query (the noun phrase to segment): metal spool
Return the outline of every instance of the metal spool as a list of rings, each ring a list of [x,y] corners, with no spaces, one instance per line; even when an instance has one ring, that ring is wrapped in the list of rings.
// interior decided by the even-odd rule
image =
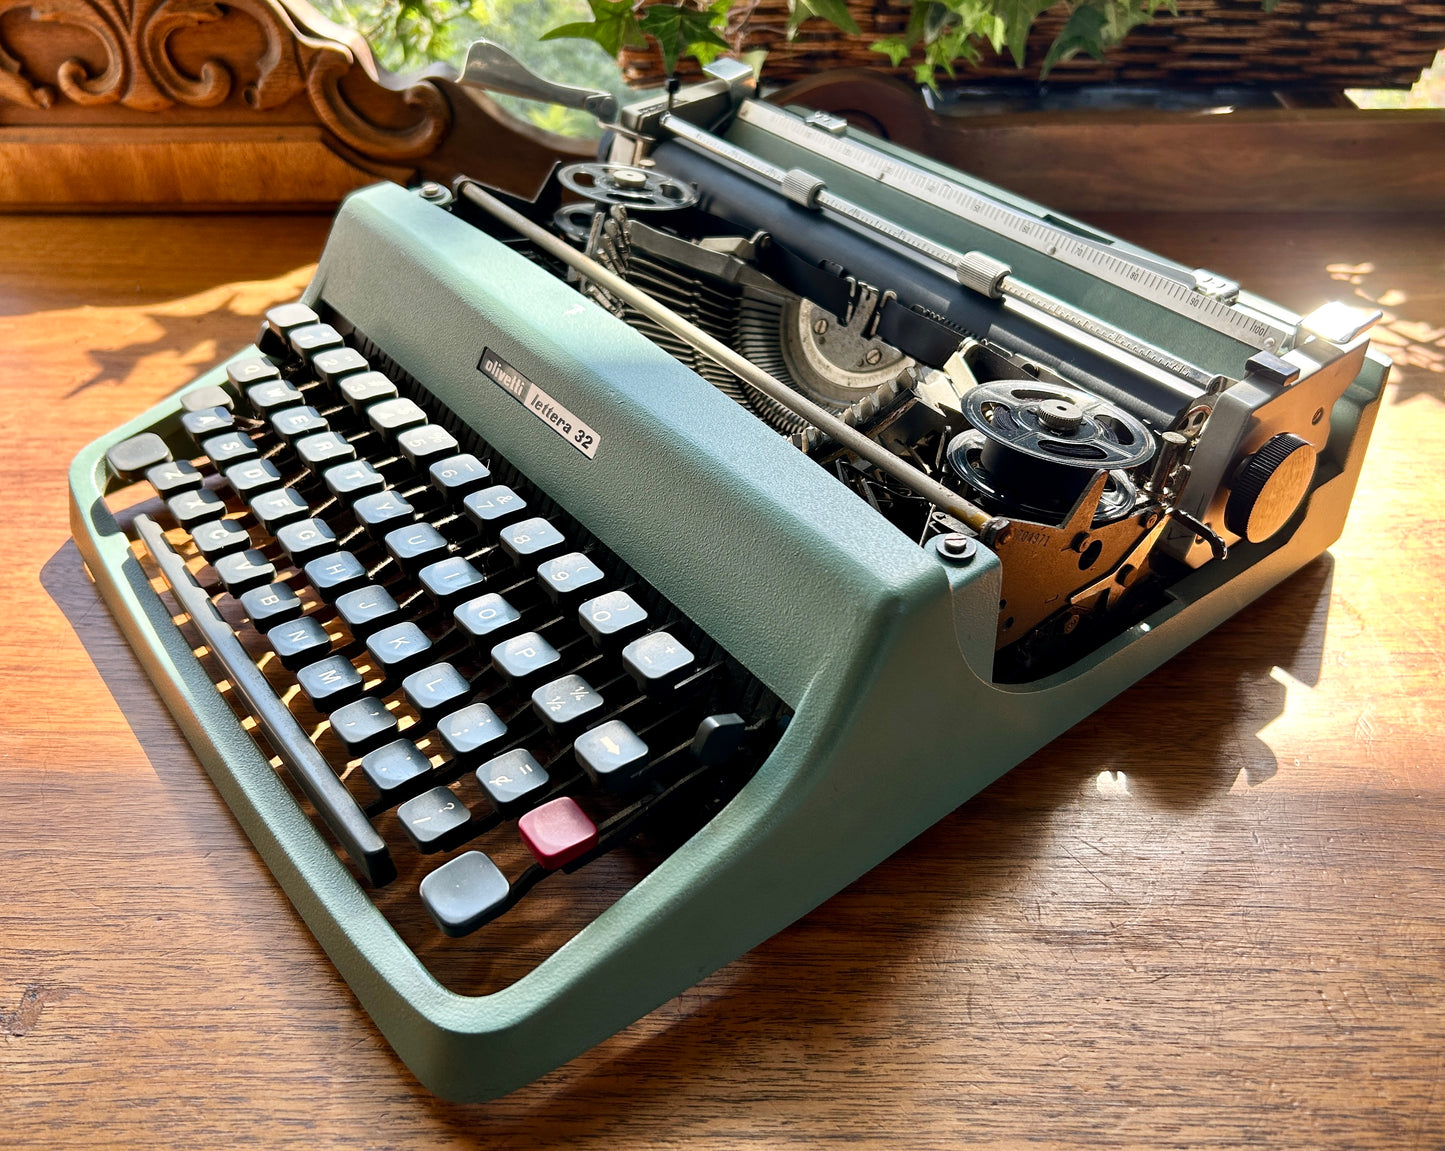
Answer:
[[[1067,513],[1100,470],[1110,473],[1096,522],[1107,522],[1127,514],[1133,505],[1135,493],[1126,471],[1151,459],[1155,451],[1154,437],[1138,419],[1109,402],[1069,388],[1041,382],[1009,380],[982,384],[969,390],[963,398],[962,413],[973,429],[956,436],[947,450],[949,464],[962,480],[1000,510],[1044,521]]]
[[[580,162],[563,167],[558,173],[558,179],[564,187],[597,204],[620,205],[635,211],[665,211],[689,207],[697,201],[697,194],[694,189],[661,171],[608,163]]]

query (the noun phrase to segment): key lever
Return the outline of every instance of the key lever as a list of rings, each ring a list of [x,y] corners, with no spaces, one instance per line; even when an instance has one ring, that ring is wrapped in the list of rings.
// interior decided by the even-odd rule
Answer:
[[[464,86],[575,108],[592,114],[602,121],[610,123],[616,119],[618,111],[617,99],[606,91],[574,87],[553,82],[535,74],[502,47],[482,38],[471,44],[458,82]]]

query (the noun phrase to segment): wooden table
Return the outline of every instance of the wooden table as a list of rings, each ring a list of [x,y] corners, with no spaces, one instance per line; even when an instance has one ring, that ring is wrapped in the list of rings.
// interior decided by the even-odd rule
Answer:
[[[1445,755],[1439,746],[1445,691],[1445,540],[1439,503],[1445,464],[1445,220],[1274,216],[1102,219],[1098,223],[1193,264],[1217,268],[1298,309],[1358,291],[1390,312],[1382,337],[1403,364],[1385,401],[1346,534],[1332,552],[1042,752],[816,912],[633,1027],[535,1085],[488,1106],[452,1106],[428,1096],[394,1058],[248,846],[120,639],[67,537],[65,467],[76,450],[249,339],[262,308],[298,293],[328,227],[316,217],[0,217],[0,536],[11,558],[0,601],[0,1145],[198,1146],[811,1146],[847,1142],[892,1147],[996,1145],[1439,1147],[1445,1140]]]

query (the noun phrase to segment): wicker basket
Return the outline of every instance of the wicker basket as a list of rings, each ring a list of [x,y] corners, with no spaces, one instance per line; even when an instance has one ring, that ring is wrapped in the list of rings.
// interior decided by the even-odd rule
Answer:
[[[1445,42],[1445,0],[1282,0],[1269,15],[1262,12],[1259,0],[1177,0],[1178,15],[1163,13],[1153,23],[1135,29],[1103,62],[1083,55],[1056,66],[1049,74],[1050,83],[1148,84],[1180,88],[1244,83],[1277,88],[1409,88]],[[879,37],[902,34],[911,8],[907,0],[882,0],[874,5],[851,0],[847,6],[864,35],[851,37],[820,20],[809,20],[791,43],[786,40],[787,0],[759,0],[747,23],[743,48],[768,50],[764,74],[770,83],[787,83],[833,69],[862,68],[912,76],[910,65],[893,70],[885,56],[867,47]],[[1029,37],[1025,67],[1017,70],[1007,53],[1001,59],[986,48],[980,65],[959,73],[959,79],[1036,80],[1040,63],[1066,20],[1068,11],[1060,4],[1039,18]],[[620,58],[626,80],[635,87],[656,86],[664,79],[660,58],[653,50],[624,50]],[[685,61],[679,70],[684,79],[698,72],[695,61]]]

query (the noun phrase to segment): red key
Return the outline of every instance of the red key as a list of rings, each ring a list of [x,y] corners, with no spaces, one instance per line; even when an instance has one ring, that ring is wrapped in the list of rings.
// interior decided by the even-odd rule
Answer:
[[[517,826],[523,840],[541,866],[550,870],[560,868],[590,850],[598,841],[598,828],[572,798],[564,796],[532,809],[518,819]]]

